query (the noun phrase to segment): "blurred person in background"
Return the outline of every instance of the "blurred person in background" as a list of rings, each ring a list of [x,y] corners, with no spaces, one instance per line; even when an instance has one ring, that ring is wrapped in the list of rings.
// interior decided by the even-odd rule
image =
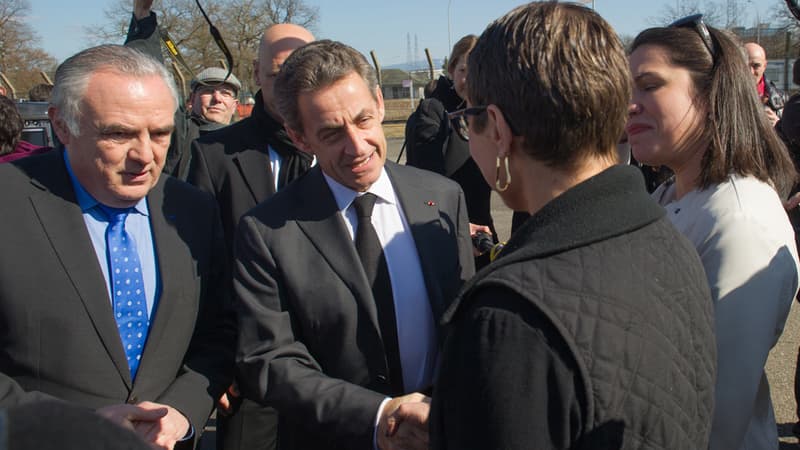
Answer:
[[[701,14],[681,19],[668,27],[647,29],[634,38],[629,59],[634,88],[626,129],[635,159],[647,165],[669,167],[675,175],[656,190],[652,196],[666,209],[669,220],[695,245],[703,264],[714,301],[718,362],[714,415],[710,449],[778,449],[778,434],[764,366],[770,350],[779,339],[798,287],[798,262],[794,234],[782,204],[797,178],[791,158],[773,128],[756,93],[739,46],[729,34],[704,24]]]
[[[4,96],[0,96],[0,163],[5,163],[17,160],[25,157],[43,153],[52,149],[49,147],[41,147],[30,143],[21,139],[24,123],[19,113],[14,101]]]
[[[464,193],[470,223],[488,227],[495,241],[497,237],[492,220],[490,203],[491,189],[484,179],[469,152],[467,123],[461,117],[451,118],[447,114],[465,107],[467,67],[470,52],[477,41],[476,35],[467,35],[457,41],[448,60],[447,77],[441,75],[429,95],[419,104],[413,126],[406,131],[408,150],[408,164],[444,175],[458,183]],[[488,263],[488,256],[475,260],[479,267]]]
[[[217,130],[230,124],[236,112],[238,104],[238,95],[241,88],[241,83],[235,75],[231,74],[226,78],[227,70],[217,67],[209,67],[197,74],[190,84],[191,90],[189,101],[191,106],[190,121],[195,127],[190,126],[190,136],[192,140],[210,131]]]
[[[756,88],[760,100],[764,107],[764,110],[771,125],[775,125],[781,117],[786,99],[784,94],[781,90],[777,88],[773,82],[767,79],[764,73],[767,66],[767,60],[765,50],[759,44],[750,42],[743,46],[747,55],[747,63],[751,73],[755,80]]]
[[[52,84],[41,83],[36,85],[29,90],[28,96],[28,100],[32,102],[48,102],[53,88]]]

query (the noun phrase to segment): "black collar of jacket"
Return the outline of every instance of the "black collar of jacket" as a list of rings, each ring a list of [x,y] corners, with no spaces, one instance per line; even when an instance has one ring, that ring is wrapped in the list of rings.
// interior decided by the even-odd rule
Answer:
[[[228,125],[216,122],[209,121],[195,112],[191,112],[189,119],[198,127],[199,131],[204,133],[217,130]]]
[[[651,199],[645,188],[641,172],[633,166],[616,165],[579,184],[552,200],[527,220],[510,239],[501,252],[497,260],[483,269],[464,285],[459,295],[450,306],[442,319],[443,324],[450,321],[462,300],[477,283],[499,269],[521,261],[542,258],[624,234],[643,227],[665,216],[665,210]]]
[[[264,106],[262,95],[260,89],[255,95],[255,103],[252,111],[251,116],[258,124],[264,135],[268,136],[269,145],[285,159],[291,155],[296,154],[310,162],[312,160],[311,156],[297,150],[290,138],[283,125],[268,114]]]
[[[446,111],[452,112],[465,105],[464,100],[459,97],[455,90],[453,82],[449,79],[442,75],[437,81],[435,89],[428,98],[435,98],[442,102]]]

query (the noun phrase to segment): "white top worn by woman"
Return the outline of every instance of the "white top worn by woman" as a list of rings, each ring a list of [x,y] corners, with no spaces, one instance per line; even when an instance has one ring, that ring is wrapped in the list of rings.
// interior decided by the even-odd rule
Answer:
[[[798,289],[798,260],[793,231],[778,195],[771,186],[753,177],[730,176],[728,181],[703,190],[693,190],[678,200],[674,200],[675,186],[670,182],[663,184],[652,195],[666,209],[669,219],[696,247],[706,272],[715,306],[718,359],[718,372],[711,439],[711,449],[778,449],[779,444],[765,367],[769,352],[780,337],[794,297]]]

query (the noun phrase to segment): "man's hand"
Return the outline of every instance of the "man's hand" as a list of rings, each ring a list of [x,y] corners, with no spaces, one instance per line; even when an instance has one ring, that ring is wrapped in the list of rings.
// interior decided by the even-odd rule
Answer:
[[[149,17],[152,8],[153,0],[134,0],[133,5],[133,13],[136,19],[139,20]]]
[[[156,448],[172,450],[176,442],[182,439],[188,433],[190,426],[188,419],[172,407],[151,402],[143,402],[136,405],[125,404],[108,406],[97,410],[99,414],[121,425],[134,431],[147,442],[151,444]]]
[[[490,234],[491,234],[491,230],[488,226],[469,223],[470,237],[474,237],[476,233],[480,232],[484,232]]]
[[[476,234],[481,232],[491,236],[492,234],[491,230],[488,226],[469,223],[470,236],[473,240],[473,256],[476,257],[480,256],[483,254],[480,249],[479,249],[474,246]]]
[[[377,437],[378,448],[382,450],[415,449],[428,449],[428,420],[430,408],[430,398],[420,393],[413,393],[405,396],[395,398],[386,403],[383,410],[378,424]]]
[[[125,404],[119,404],[117,405],[112,405],[98,409],[96,413],[117,424],[134,431],[136,422],[141,421],[155,421],[167,415],[167,408],[144,410],[135,405]]]
[[[770,107],[766,106],[765,107],[764,109],[767,116],[767,118],[772,127],[775,127],[776,123],[779,121],[779,117],[777,115]]]
[[[793,194],[787,201],[783,202],[783,206],[784,208],[787,212],[799,206],[800,204],[800,192]]]
[[[223,393],[217,403],[217,410],[218,414],[222,414],[223,416],[227,416],[231,414],[233,410],[233,405],[235,401],[239,399],[241,395],[237,387],[235,382],[229,386],[226,392]]]

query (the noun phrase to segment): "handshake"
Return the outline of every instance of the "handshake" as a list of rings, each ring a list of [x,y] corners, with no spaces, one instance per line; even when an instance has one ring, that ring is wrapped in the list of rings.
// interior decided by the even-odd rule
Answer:
[[[428,422],[431,398],[419,393],[412,393],[407,395],[388,400],[383,406],[378,423],[377,434],[377,447],[381,450],[416,449],[429,449]]]

